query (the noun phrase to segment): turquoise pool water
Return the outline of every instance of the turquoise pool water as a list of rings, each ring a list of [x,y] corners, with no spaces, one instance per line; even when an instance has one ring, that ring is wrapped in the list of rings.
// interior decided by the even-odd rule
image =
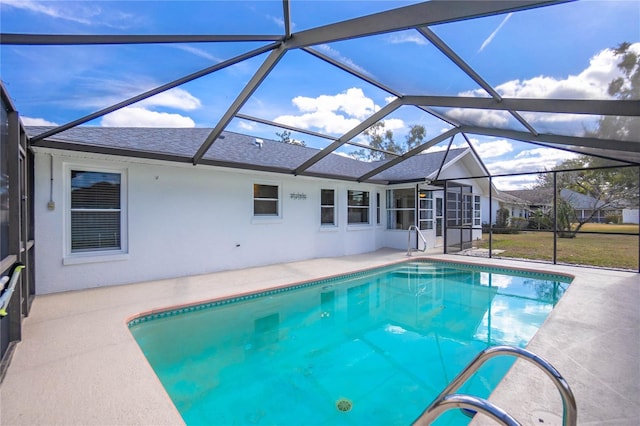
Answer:
[[[567,288],[570,279],[565,277],[443,263],[430,263],[414,261],[243,297],[175,310],[136,319],[129,323],[131,331],[186,423],[192,425],[409,425],[450,381],[480,351],[489,346],[503,344],[524,347],[533,336]],[[513,363],[510,358],[497,358],[490,361],[470,379],[463,391],[486,398]],[[469,422],[459,411],[450,411],[437,424],[459,424]]]

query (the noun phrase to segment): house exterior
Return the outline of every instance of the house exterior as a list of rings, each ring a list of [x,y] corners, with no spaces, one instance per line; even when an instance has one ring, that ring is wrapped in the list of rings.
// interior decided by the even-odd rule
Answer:
[[[588,195],[581,194],[566,188],[560,190],[560,197],[570,205],[574,209],[576,218],[581,222],[606,223],[612,217],[617,217],[622,218],[622,209],[616,205],[595,198]]]
[[[622,209],[622,223],[631,224],[639,224],[640,222],[640,209],[636,208],[631,208],[627,207]]]
[[[582,222],[606,223],[612,216],[620,217],[624,221],[622,207],[597,199],[588,195],[578,193],[567,188],[562,188],[559,193],[559,197],[570,205],[574,210],[575,217]],[[529,204],[525,207],[530,212],[538,210],[546,214],[552,210],[554,194],[552,188],[544,188],[540,189],[534,189],[510,191],[504,191],[503,193],[519,199]]]
[[[509,212],[509,218],[510,222],[509,225],[516,226],[514,217],[523,221],[527,220],[531,214],[531,207],[527,201],[504,191],[500,191],[496,194],[495,198],[498,204],[498,208],[495,210],[506,208]],[[498,213],[494,213],[493,220],[494,224]]]
[[[479,175],[480,161],[469,148],[416,155],[361,183],[354,179],[381,163],[364,162],[332,153],[312,167],[308,175],[297,176],[285,171],[313,156],[319,150],[227,132],[213,145],[199,166],[191,165],[188,153],[201,144],[211,129],[173,129],[77,127],[32,145],[35,162],[35,236],[39,243],[36,270],[38,294],[130,283],[313,258],[363,253],[386,247],[406,250],[409,234],[414,248],[425,248],[415,232],[407,233],[410,225],[419,227],[429,247],[462,246],[481,236],[481,205],[487,201],[487,182],[447,180],[455,177]],[[31,136],[47,128],[26,127]],[[449,195],[445,201],[445,185]]]

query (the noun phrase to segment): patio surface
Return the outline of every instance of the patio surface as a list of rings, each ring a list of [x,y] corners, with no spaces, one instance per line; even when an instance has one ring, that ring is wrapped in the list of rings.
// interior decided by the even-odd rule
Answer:
[[[127,320],[137,314],[176,305],[211,299],[373,267],[407,259],[405,252],[385,249],[369,254],[310,260],[152,282],[39,296],[35,297],[30,316],[24,320],[23,339],[18,345],[0,390],[0,425],[178,425],[184,423],[127,328]],[[640,275],[636,273],[461,256],[431,255],[413,257],[429,257],[467,263],[475,263],[572,274],[575,280],[529,345],[529,349],[551,362],[567,380],[575,394],[578,406],[578,425],[637,425],[640,417]],[[560,425],[562,409],[559,395],[547,377],[533,366],[518,360],[490,399],[526,425]],[[476,419],[475,424],[490,424],[484,419]]]

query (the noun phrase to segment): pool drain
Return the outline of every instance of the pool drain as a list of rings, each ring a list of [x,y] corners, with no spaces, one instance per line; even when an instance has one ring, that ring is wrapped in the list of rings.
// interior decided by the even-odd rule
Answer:
[[[336,402],[336,406],[339,411],[344,412],[349,412],[352,408],[352,403],[349,399],[341,398]]]

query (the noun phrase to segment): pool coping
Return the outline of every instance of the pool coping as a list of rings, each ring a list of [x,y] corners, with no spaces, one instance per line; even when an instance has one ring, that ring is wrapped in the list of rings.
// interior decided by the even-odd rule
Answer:
[[[24,322],[23,341],[18,344],[0,391],[0,423],[9,425],[30,424],[184,424],[128,329],[127,320],[145,312],[157,311],[172,305],[191,305],[199,300],[216,299],[304,282],[406,261],[405,251],[381,250],[373,253],[296,262],[121,286],[37,296],[30,315]],[[640,316],[637,307],[640,302],[640,291],[638,273],[494,259],[485,259],[427,253],[413,258],[468,264],[496,265],[527,271],[572,275],[576,278],[527,347],[550,361],[567,379],[577,397],[579,424],[599,424],[608,421],[624,425],[635,424],[640,413],[640,368],[637,360],[640,353]],[[525,424],[554,424],[562,410],[555,387],[550,389],[542,374],[533,374],[517,362],[490,398],[511,412]],[[606,301],[598,307],[597,298]],[[601,389],[606,389],[604,404]],[[482,425],[482,418],[473,422]]]

